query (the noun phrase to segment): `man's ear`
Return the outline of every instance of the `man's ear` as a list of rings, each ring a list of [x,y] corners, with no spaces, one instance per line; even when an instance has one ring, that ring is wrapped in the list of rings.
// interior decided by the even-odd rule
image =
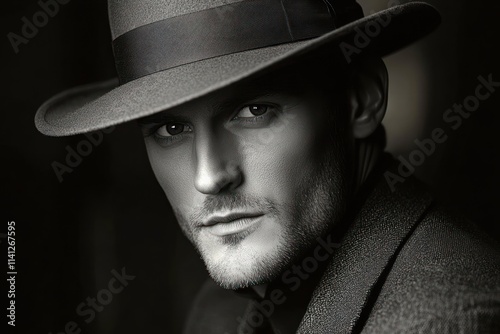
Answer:
[[[388,82],[388,76],[386,67],[382,59],[375,59],[365,60],[353,66],[351,71],[350,82],[349,102],[351,109],[351,121],[354,139],[362,139],[371,135],[377,128],[380,124],[385,114],[387,106]]]

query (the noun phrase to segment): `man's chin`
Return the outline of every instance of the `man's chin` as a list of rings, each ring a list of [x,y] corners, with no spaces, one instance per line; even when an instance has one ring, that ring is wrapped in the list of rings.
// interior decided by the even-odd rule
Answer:
[[[218,273],[213,273],[209,272],[211,278],[221,287],[225,289],[231,290],[235,290],[247,288],[253,286],[270,282],[271,281],[266,279],[254,280],[249,280],[248,277],[229,277],[225,275],[221,275]]]
[[[264,272],[259,269],[248,269],[245,271],[238,271],[238,269],[218,266],[214,267],[207,265],[207,269],[211,278],[220,286],[225,289],[229,289],[234,290],[246,288],[256,285],[267,283],[273,280],[276,275],[271,275],[272,273],[268,271]]]
[[[254,254],[250,250],[240,249],[234,250],[234,254],[225,254],[216,260],[207,256],[202,256],[209,274],[215,282],[225,289],[230,289],[234,290],[260,284],[267,283],[273,280],[280,274],[283,269],[282,267],[283,259],[279,256],[279,252],[264,254]]]

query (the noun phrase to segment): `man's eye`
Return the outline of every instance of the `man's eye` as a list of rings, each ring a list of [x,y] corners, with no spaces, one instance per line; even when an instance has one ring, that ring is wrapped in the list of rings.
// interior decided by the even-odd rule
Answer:
[[[248,105],[244,107],[240,110],[236,116],[236,118],[250,118],[258,116],[261,116],[268,112],[271,107],[267,105],[261,104],[254,104],[252,105]]]
[[[186,124],[182,123],[174,122],[170,122],[163,125],[155,131],[155,135],[159,137],[170,137],[174,136],[179,135],[185,132],[191,132],[192,130],[190,126]]]

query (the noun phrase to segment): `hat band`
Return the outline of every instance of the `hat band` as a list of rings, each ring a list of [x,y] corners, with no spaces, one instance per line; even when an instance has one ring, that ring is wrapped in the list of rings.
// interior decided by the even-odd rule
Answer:
[[[234,3],[192,13],[170,18],[139,27],[120,36],[113,41],[113,49],[117,71],[121,84],[164,70],[209,58],[317,37],[336,28],[328,6],[322,1],[299,1],[253,0]]]

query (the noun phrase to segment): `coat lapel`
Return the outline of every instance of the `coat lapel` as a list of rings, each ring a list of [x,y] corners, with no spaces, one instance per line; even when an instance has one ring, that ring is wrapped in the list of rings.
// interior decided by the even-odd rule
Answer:
[[[417,181],[410,178],[403,183],[397,186],[395,191],[391,191],[385,179],[381,178],[377,182],[373,192],[369,195],[355,219],[352,226],[346,233],[340,246],[334,254],[324,274],[313,295],[303,319],[299,327],[298,333],[330,334],[337,333],[359,333],[361,330],[388,272],[398,254],[399,250],[412,232],[426,210],[431,204],[432,198]]]

